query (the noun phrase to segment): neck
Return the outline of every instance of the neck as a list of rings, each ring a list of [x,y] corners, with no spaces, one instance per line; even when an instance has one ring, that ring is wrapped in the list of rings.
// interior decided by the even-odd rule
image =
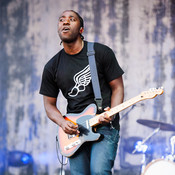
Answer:
[[[79,39],[74,42],[69,43],[63,42],[63,46],[66,53],[72,55],[79,53],[82,49],[84,45],[84,43],[82,39]]]

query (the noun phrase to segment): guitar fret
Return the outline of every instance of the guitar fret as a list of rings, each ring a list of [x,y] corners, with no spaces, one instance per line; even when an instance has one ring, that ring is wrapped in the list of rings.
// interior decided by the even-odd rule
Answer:
[[[99,124],[99,116],[100,115],[96,116],[89,120],[89,123],[91,127],[93,126],[97,126],[95,125]]]
[[[95,118],[90,119],[90,126],[95,126],[99,124],[98,119],[99,121],[99,117],[104,115],[104,113],[108,113],[106,114],[110,117],[131,106],[138,102],[143,100],[146,99],[145,96],[147,96],[147,98],[153,98],[157,95],[156,92],[156,90],[152,91],[154,92],[151,91],[145,92],[135,97],[131,98],[131,99],[126,101],[121,104],[117,105],[117,106],[110,109],[110,110],[103,113],[99,115],[94,117]],[[159,94],[162,94],[163,92],[163,90],[162,89],[158,89],[159,92],[160,90]]]
[[[111,108],[111,110],[107,112],[109,116],[111,116],[123,110],[136,103],[141,100],[141,96],[137,96],[133,98],[117,106],[113,108]]]
[[[130,100],[127,101],[121,104],[117,105],[117,106],[112,108],[108,111],[106,111],[107,115],[110,117],[123,110],[136,103],[142,100],[142,96],[139,95],[135,97],[130,99]],[[94,126],[98,125],[99,123],[99,117],[104,115],[105,112],[101,114],[96,116],[89,120],[89,123],[91,127]]]

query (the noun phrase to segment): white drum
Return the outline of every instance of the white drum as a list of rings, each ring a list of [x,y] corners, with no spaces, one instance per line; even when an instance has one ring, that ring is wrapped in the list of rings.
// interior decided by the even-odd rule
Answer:
[[[155,160],[154,160],[147,165],[145,169],[143,174],[141,175],[175,175],[175,163],[173,163],[173,162],[162,159],[157,159]]]

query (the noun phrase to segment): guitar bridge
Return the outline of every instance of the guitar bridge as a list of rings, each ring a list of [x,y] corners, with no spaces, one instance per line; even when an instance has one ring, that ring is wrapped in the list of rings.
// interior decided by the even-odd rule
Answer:
[[[71,143],[63,148],[65,149],[63,150],[68,150],[80,144],[81,144],[81,140],[80,139],[76,141]]]
[[[78,135],[73,134],[73,135],[68,134],[68,139],[70,139],[77,136]]]

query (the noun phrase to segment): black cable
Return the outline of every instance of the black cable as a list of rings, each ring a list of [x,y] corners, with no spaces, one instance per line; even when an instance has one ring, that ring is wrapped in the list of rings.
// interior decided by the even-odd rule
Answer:
[[[61,175],[62,175],[63,167],[63,166],[67,165],[67,164],[66,160],[64,164],[63,162],[63,154],[61,160],[60,159],[58,152],[59,151],[60,152],[58,148],[58,137],[56,135],[56,147],[57,157],[59,161],[59,162],[61,165]]]

